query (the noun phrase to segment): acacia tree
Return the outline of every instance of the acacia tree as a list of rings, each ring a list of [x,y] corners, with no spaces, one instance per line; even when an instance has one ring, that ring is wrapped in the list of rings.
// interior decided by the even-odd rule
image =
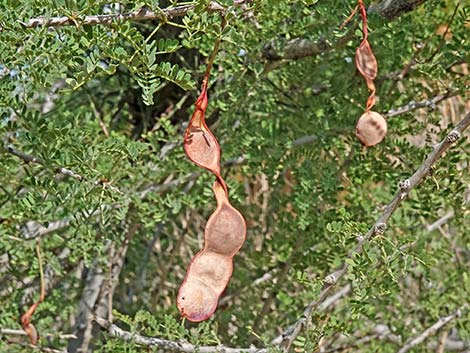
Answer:
[[[469,11],[464,0],[406,0],[365,2],[369,33],[367,38],[378,62],[374,109],[387,119],[388,133],[379,145],[366,149],[355,136],[356,121],[363,114],[370,87],[355,67],[355,51],[363,39],[363,22],[355,10],[357,1],[241,1],[123,1],[116,3],[101,0],[44,2],[5,0],[0,5],[0,129],[2,140],[0,189],[0,350],[7,352],[39,351],[100,352],[176,351],[185,352],[334,352],[338,351],[385,352],[465,351],[469,349],[470,236],[469,207],[470,193],[468,128],[469,124]],[[222,152],[220,164],[233,206],[243,214],[247,224],[247,241],[235,257],[233,277],[220,298],[215,316],[198,324],[180,319],[176,303],[177,292],[191,259],[203,246],[205,221],[216,210],[212,187],[214,175],[191,164],[184,154],[183,135],[197,99],[208,58],[217,39],[221,41],[208,84],[207,125],[219,141]]]

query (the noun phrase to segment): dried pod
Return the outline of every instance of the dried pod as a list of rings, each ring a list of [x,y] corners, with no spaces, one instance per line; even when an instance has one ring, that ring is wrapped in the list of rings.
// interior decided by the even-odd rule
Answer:
[[[356,66],[359,71],[366,79],[368,81],[373,81],[377,77],[378,67],[377,61],[367,40],[368,39],[364,39],[359,46],[356,51],[355,62],[356,60]],[[370,83],[368,82],[368,87]]]
[[[217,180],[212,187],[217,201],[217,208],[210,218],[206,226],[204,248],[194,257],[189,266],[184,280],[179,290],[177,300],[177,306],[183,317],[194,322],[202,321],[210,317],[215,311],[220,296],[226,287],[231,277],[233,270],[233,257],[239,250],[243,244],[246,237],[246,223],[239,211],[230,205],[227,194],[221,183]]]
[[[177,306],[183,317],[195,322],[203,321],[211,316],[216,309],[219,297],[225,289],[232,275],[233,269],[233,257],[240,249],[246,239],[246,224],[240,212],[230,205],[227,186],[220,173],[220,157],[221,153],[219,143],[206,124],[205,119],[205,112],[208,104],[207,89],[211,68],[221,40],[220,36],[215,42],[214,49],[209,58],[205,75],[202,84],[201,93],[195,104],[195,110],[186,129],[183,142],[185,151],[189,159],[199,166],[212,172],[216,177],[213,189],[217,204],[217,208],[208,220],[205,230],[204,248],[192,259],[183,282],[179,289],[177,300]],[[225,17],[222,16],[221,33],[226,25]]]
[[[356,125],[356,135],[363,144],[368,147],[373,146],[381,142],[385,136],[387,132],[387,124],[385,118],[377,112],[369,111],[363,114],[359,119]]]
[[[187,128],[185,132],[183,143],[185,151],[189,159],[197,165],[214,173],[220,175],[220,147],[215,137],[208,127],[205,121],[205,112],[207,105],[207,92],[203,91],[196,103],[196,108],[190,120]]]

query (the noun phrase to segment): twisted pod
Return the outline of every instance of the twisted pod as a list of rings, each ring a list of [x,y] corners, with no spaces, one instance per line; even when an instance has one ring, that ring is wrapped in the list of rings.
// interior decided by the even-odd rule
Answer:
[[[381,142],[387,133],[387,124],[385,118],[378,113],[371,110],[376,101],[376,90],[374,82],[378,71],[378,64],[368,41],[367,15],[365,7],[362,0],[358,0],[358,4],[361,14],[363,26],[363,39],[356,51],[356,55],[355,60],[357,69],[365,79],[368,87],[371,92],[366,104],[366,111],[358,120],[356,126],[356,135],[365,146],[373,146]]]
[[[246,237],[246,224],[242,214],[230,204],[226,184],[220,173],[220,157],[221,153],[219,143],[207,125],[205,119],[205,113],[208,103],[207,91],[211,68],[217,52],[221,38],[219,37],[215,43],[213,52],[209,58],[207,67],[201,87],[201,93],[195,104],[195,109],[184,135],[183,145],[187,156],[195,164],[212,172],[215,176],[216,180],[213,185],[213,190],[217,204],[217,208],[208,220],[205,228],[203,249],[194,256],[190,263],[186,275],[177,295],[177,306],[182,316],[193,322],[203,321],[211,316],[216,309],[219,297],[226,287],[232,275],[233,269],[233,258],[242,246]],[[224,17],[220,28],[222,32],[226,24]]]

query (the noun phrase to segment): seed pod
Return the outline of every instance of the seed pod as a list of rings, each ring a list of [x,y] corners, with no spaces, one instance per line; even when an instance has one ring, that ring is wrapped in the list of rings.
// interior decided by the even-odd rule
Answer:
[[[368,147],[373,146],[381,142],[385,136],[387,132],[387,124],[385,118],[377,112],[369,111],[363,114],[359,119],[356,125],[356,135],[363,144]]]
[[[220,147],[215,137],[208,127],[205,121],[205,112],[207,105],[207,93],[203,91],[196,103],[196,108],[190,120],[187,128],[185,132],[183,143],[185,151],[189,159],[197,165],[210,171],[217,174],[220,174]]]
[[[210,317],[216,309],[219,297],[225,289],[231,277],[233,270],[233,257],[240,249],[246,239],[246,223],[240,212],[230,205],[227,194],[221,183],[217,180],[212,187],[217,201],[217,208],[209,219],[205,229],[205,235],[204,248],[194,257],[189,266],[184,280],[179,290],[177,298],[177,306],[183,317],[194,322],[202,321]]]
[[[220,173],[220,157],[221,153],[219,143],[206,124],[205,119],[205,112],[208,104],[207,91],[211,68],[221,40],[221,36],[215,42],[213,51],[209,58],[201,89],[201,93],[195,104],[195,109],[184,135],[183,145],[188,158],[197,165],[210,171],[216,176],[216,180],[212,187],[217,203],[217,208],[208,220],[205,230],[204,248],[192,259],[183,282],[179,290],[177,298],[177,306],[183,317],[195,322],[203,321],[211,316],[216,309],[219,297],[225,289],[231,277],[233,270],[233,257],[240,249],[246,239],[246,223],[240,212],[230,205],[226,183]],[[226,23],[225,17],[222,17],[221,33],[225,27]]]
[[[359,46],[356,51],[355,62],[356,60],[356,65],[360,73],[365,77],[367,81],[372,81],[376,78],[378,70],[378,66],[377,61],[373,53],[369,43],[367,39],[364,39]]]

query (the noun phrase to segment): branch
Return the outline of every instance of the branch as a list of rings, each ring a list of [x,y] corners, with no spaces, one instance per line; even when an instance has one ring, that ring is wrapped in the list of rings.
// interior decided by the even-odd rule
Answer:
[[[7,152],[19,158],[28,163],[32,163],[41,165],[45,167],[47,166],[43,159],[30,155],[15,149],[11,146],[7,146],[5,149]],[[62,167],[58,166],[53,170],[59,175],[68,176],[78,181],[90,181],[85,177],[67,168]],[[102,186],[118,193],[123,194],[118,188],[113,186],[106,182],[100,180],[95,181],[91,181],[97,186]]]
[[[384,0],[375,4],[371,4],[367,11],[370,14],[374,13],[379,15],[390,21],[399,16],[405,13],[409,12],[413,10],[418,6],[422,4],[428,0]]]
[[[219,352],[230,353],[267,353],[268,349],[252,347],[248,348],[234,348],[221,345],[215,346],[196,346],[185,342],[168,340],[155,337],[148,337],[126,331],[104,319],[99,317],[95,317],[94,320],[97,324],[107,331],[108,334],[112,337],[118,338],[124,341],[132,342],[147,347],[158,347],[167,351],[191,353],[195,352],[202,353],[215,353]]]
[[[358,236],[358,243],[354,249],[350,252],[345,260],[352,257],[355,253],[361,253],[365,243],[371,240],[374,236],[384,234],[387,223],[397,208],[408,195],[410,191],[420,183],[428,174],[431,167],[452,144],[457,141],[464,131],[470,124],[470,111],[466,115],[457,125],[433,150],[422,164],[410,178],[399,182],[399,190],[395,196],[385,209],[374,225],[370,229],[365,236]],[[343,262],[339,269],[327,276],[324,281],[325,284],[316,301],[311,302],[305,309],[303,314],[294,325],[291,332],[284,333],[284,338],[281,344],[284,352],[288,352],[293,342],[310,319],[312,314],[347,271],[348,266],[346,261]]]
[[[5,335],[5,336],[9,335],[14,336],[27,336],[28,334],[27,332],[23,330],[13,329],[4,328],[0,328],[0,336]],[[43,333],[42,336],[46,337],[64,339],[69,339],[76,338],[76,336],[72,334],[51,333]]]
[[[413,111],[417,109],[429,107],[433,109],[437,106],[436,105],[442,101],[452,97],[457,96],[460,92],[448,92],[442,95],[438,95],[432,98],[418,102],[412,101],[405,105],[401,107],[389,110],[389,111],[383,115],[388,118]]]
[[[441,328],[448,323],[454,319],[461,316],[462,311],[467,307],[463,306],[450,315],[445,317],[440,318],[437,322],[430,327],[425,330],[419,335],[412,339],[407,342],[397,353],[406,353],[415,346],[423,342],[425,339],[434,334]]]
[[[64,16],[47,18],[43,16],[33,18],[22,24],[25,28],[44,27],[56,27],[76,25],[109,25],[117,21],[121,22],[126,21],[136,21],[157,20],[164,23],[171,19],[184,16],[188,12],[195,8],[197,4],[184,5],[166,8],[156,12],[146,8],[142,8],[128,13],[123,13],[104,15],[91,15],[80,18],[81,17]],[[212,0],[205,9],[210,12],[224,12],[228,9]],[[234,0],[234,6],[239,6],[247,3],[251,3],[254,0]]]

